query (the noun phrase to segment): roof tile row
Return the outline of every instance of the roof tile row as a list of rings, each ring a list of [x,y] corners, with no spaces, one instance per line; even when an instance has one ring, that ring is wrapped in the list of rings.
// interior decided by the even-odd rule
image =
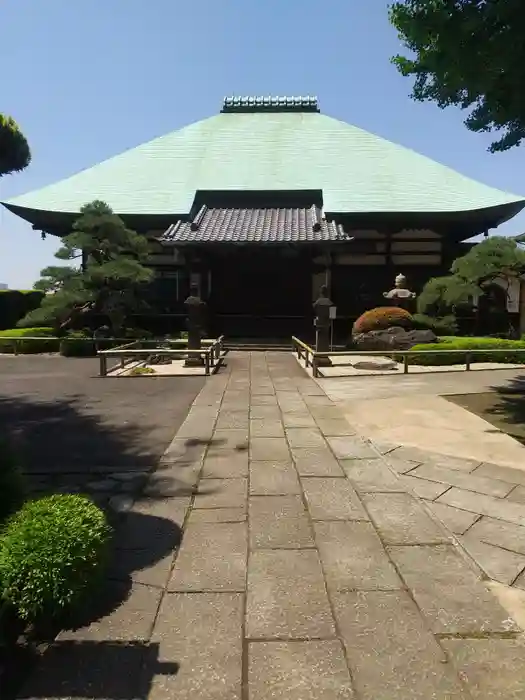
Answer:
[[[352,240],[340,225],[323,218],[321,210],[315,206],[308,208],[208,208],[203,205],[193,220],[177,222],[169,227],[160,240],[166,243],[201,242],[322,242]]]

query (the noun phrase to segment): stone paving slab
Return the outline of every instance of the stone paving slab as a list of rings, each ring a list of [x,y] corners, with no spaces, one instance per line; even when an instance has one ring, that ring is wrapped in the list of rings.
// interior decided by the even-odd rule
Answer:
[[[233,478],[242,478],[248,476],[248,456],[247,452],[232,452],[228,451],[224,455],[215,453],[214,455],[208,456],[204,459],[202,478],[224,479]]]
[[[134,584],[129,592],[120,582],[114,582],[107,587],[105,594],[110,601],[114,599],[119,600],[124,596],[123,602],[114,610],[102,618],[94,621],[88,625],[72,630],[64,630],[58,636],[58,641],[104,642],[109,641],[148,641],[153,629],[162,592],[159,588],[138,584]]]
[[[270,437],[285,438],[284,426],[281,420],[273,420],[265,418],[252,418],[250,422],[250,437]]]
[[[523,639],[518,640],[502,639],[445,639],[442,643],[452,660],[459,673],[466,679],[471,697],[475,700],[523,700],[525,696],[525,687],[523,681],[523,660],[525,656],[525,645]]]
[[[248,407],[244,410],[228,411],[220,412],[216,425],[217,430],[236,429],[247,430],[249,426],[249,416]]]
[[[503,481],[499,481],[470,473],[468,473],[431,464],[423,464],[411,472],[409,476],[417,477],[447,485],[456,487],[495,497],[504,497],[512,490],[513,486]]]
[[[525,526],[525,505],[514,503],[507,500],[498,499],[485,495],[463,490],[456,488],[452,488],[439,498],[438,502],[453,506],[463,510],[487,516],[520,526]]]
[[[240,700],[242,680],[242,623],[243,601],[241,595],[228,593],[199,593],[195,594],[169,594],[164,598],[151,641],[160,644],[160,661],[177,663],[179,670],[171,675],[155,675],[148,700],[165,700],[172,697],[180,700]]]
[[[368,516],[349,481],[335,478],[303,478],[301,481],[312,520],[369,520]]]
[[[310,427],[305,428],[286,428],[286,437],[291,448],[309,448],[324,447],[326,444],[322,433],[318,429]]]
[[[427,505],[437,517],[449,530],[455,534],[460,535],[464,534],[474,523],[480,519],[480,515],[460,510],[451,506],[439,503],[432,503]]]
[[[447,664],[443,652],[423,621],[415,604],[405,591],[391,592],[358,592],[338,594],[334,599],[335,613],[345,646],[358,697],[364,700],[455,700],[469,700],[452,668]]]
[[[389,456],[416,462],[430,464],[434,466],[460,471],[471,472],[480,466],[480,461],[467,459],[451,455],[424,450],[420,448],[402,445],[397,447],[393,450],[388,452]]]
[[[247,520],[247,508],[244,503],[239,507],[193,509],[188,521],[188,525],[200,523],[224,523],[243,522]]]
[[[460,634],[464,636],[517,631],[517,627],[482,582],[477,578],[469,564],[461,557],[452,545],[437,546],[391,547],[389,551],[400,573],[434,632],[440,634]]]
[[[261,550],[252,552],[249,564],[246,621],[246,632],[249,639],[296,639],[326,638],[335,636],[335,630],[318,555],[314,550],[291,551],[281,550]]]
[[[481,476],[508,482],[514,485],[515,484],[525,485],[525,470],[517,469],[509,467],[492,464],[482,463],[472,473],[476,476]]]
[[[322,417],[323,413],[317,415],[316,420],[317,425],[325,437],[341,437],[354,434],[354,430],[344,418],[328,418]]]
[[[287,442],[284,437],[260,437],[250,439],[250,459],[257,461],[265,461],[269,460],[284,461],[290,459],[290,453]]]
[[[357,437],[348,436],[344,437],[336,437],[326,438],[337,459],[370,459],[376,457],[376,454],[369,444]]]
[[[313,417],[309,412],[305,410],[304,412],[284,413],[283,416],[283,423],[286,428],[316,428],[316,423]]]
[[[470,535],[483,542],[525,555],[525,527],[523,527],[487,517],[484,517],[473,525],[469,532]]]
[[[482,569],[490,578],[505,584],[511,585],[525,568],[525,556],[480,541],[470,533],[460,538],[461,543],[466,550],[475,560]]]
[[[245,591],[247,554],[247,531],[245,523],[200,523],[189,524],[168,586],[170,591],[212,591]]]
[[[288,495],[286,496],[252,496],[249,501],[250,533],[250,543],[252,550],[259,548],[274,548],[297,549],[313,547],[314,543],[309,521],[301,496]]]
[[[525,486],[516,486],[507,496],[508,500],[525,505]]]
[[[363,494],[363,501],[384,542],[391,544],[402,544],[406,545],[421,544],[435,544],[448,542],[450,538],[446,532],[436,521],[432,519],[416,500],[410,494],[402,493],[383,494],[379,493]]]
[[[250,481],[249,486],[251,495],[276,495],[301,494],[301,489],[297,473],[291,461],[287,462],[265,461],[251,461],[250,466]]]
[[[373,459],[351,460],[341,460],[340,464],[343,468],[345,473],[359,493],[380,492],[405,492],[406,488],[399,478],[391,471],[382,459],[375,458]]]
[[[292,455],[297,471],[300,476],[307,477],[319,476],[320,477],[344,477],[344,473],[340,465],[327,446],[319,446],[317,447],[298,447],[292,448]]]
[[[252,642],[249,647],[249,674],[250,700],[317,700],[351,700],[355,697],[343,650],[339,641],[311,641],[307,642]]]
[[[208,478],[200,483],[198,492],[195,497],[194,508],[227,508],[236,507],[245,502],[247,497],[247,479],[243,478],[217,479]]]
[[[415,493],[420,498],[432,501],[436,499],[447,491],[451,486],[412,476],[415,472],[411,470],[410,474],[400,474],[399,477],[406,490]]]
[[[314,522],[315,536],[329,590],[340,591],[355,590],[378,590],[398,589],[403,586],[373,526],[365,522],[332,522]]]

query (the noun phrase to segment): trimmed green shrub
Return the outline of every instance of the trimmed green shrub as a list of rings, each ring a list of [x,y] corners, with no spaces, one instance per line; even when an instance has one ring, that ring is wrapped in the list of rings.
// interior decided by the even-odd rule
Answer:
[[[92,335],[87,333],[86,331],[69,331],[66,337],[61,340],[60,345],[60,355],[67,357],[91,357],[96,355],[95,346]]]
[[[0,435],[0,525],[23,504],[27,493],[25,480],[19,468],[14,451],[6,438]]]
[[[352,333],[354,334],[370,332],[371,331],[384,330],[390,327],[397,326],[407,328],[412,326],[412,317],[409,312],[399,307],[391,306],[389,307],[378,307],[370,310],[362,314],[354,323]]]
[[[431,330],[438,336],[455,336],[458,331],[458,325],[455,317],[451,315],[443,318],[436,318],[423,314],[414,314],[413,319],[414,329]]]
[[[487,353],[476,353],[471,355],[471,363],[489,362],[518,364],[525,363],[525,341],[519,341],[493,338],[441,337],[439,343],[431,344],[422,344],[414,346],[411,350],[416,351],[449,350],[447,353],[414,355],[407,357],[410,365],[439,366],[465,364],[465,353],[456,351],[463,350],[508,350],[508,352],[495,354]],[[397,356],[396,360],[401,361],[401,356]]]
[[[103,511],[87,498],[79,495],[59,494],[28,502],[7,521],[0,543],[0,585],[3,599],[8,602],[22,619],[31,622],[46,619],[58,618],[80,607],[103,581],[103,575],[107,563],[111,531]]]
[[[33,354],[54,352],[58,352],[60,340],[54,336],[53,329],[46,327],[38,327],[36,328],[14,328],[0,331],[0,353],[6,353]]]
[[[0,290],[0,329],[7,329],[15,327],[20,320],[25,317],[27,313],[39,307],[45,295],[43,292],[35,290]]]

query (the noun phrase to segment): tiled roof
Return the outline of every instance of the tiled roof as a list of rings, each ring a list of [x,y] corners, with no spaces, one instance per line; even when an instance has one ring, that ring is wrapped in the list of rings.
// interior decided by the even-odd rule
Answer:
[[[313,242],[351,240],[341,226],[323,218],[321,210],[315,206],[308,208],[209,208],[203,205],[193,220],[175,222],[159,240],[166,243],[205,242]]]

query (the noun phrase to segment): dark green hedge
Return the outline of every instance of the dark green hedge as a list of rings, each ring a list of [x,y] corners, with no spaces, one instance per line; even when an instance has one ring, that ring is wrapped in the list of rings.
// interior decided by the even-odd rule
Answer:
[[[44,293],[36,290],[0,290],[0,330],[14,328],[21,319],[29,312],[39,307],[44,296]]]
[[[434,366],[465,364],[465,352],[456,352],[468,350],[509,350],[504,353],[475,353],[470,356],[471,363],[488,362],[518,364],[525,363],[525,340],[511,340],[490,338],[460,337],[442,337],[439,343],[431,344],[421,344],[413,347],[411,351],[419,351],[446,350],[451,352],[434,354],[409,355],[408,360],[409,365]],[[396,360],[402,361],[401,355]]]

